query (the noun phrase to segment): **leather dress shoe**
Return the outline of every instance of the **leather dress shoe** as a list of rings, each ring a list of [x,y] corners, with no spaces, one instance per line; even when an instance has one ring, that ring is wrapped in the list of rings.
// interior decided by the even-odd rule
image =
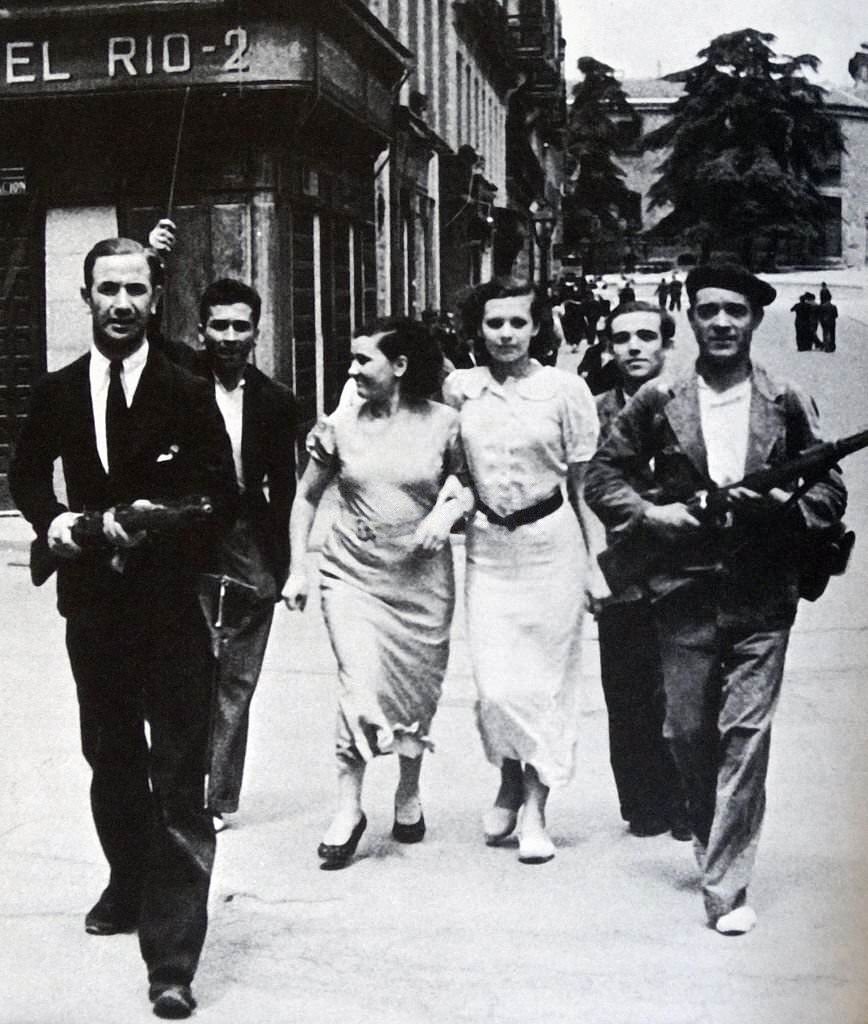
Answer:
[[[341,844],[332,844],[320,843],[317,850],[317,854],[323,862],[320,866],[322,870],[338,870],[346,867],[355,852],[362,835],[366,828],[368,822],[363,812],[361,817],[351,833],[347,841]]]
[[[693,837],[692,831],[689,825],[684,820],[676,820],[671,823],[670,832],[671,837],[678,841],[690,841]]]
[[[165,985],[161,984],[151,984],[149,993],[153,1006],[153,1011],[156,1016],[166,1019],[184,1019],[191,1015],[197,1004],[188,985],[180,984]]]
[[[120,896],[108,886],[85,917],[85,930],[88,934],[102,936],[132,932],[137,929],[139,914],[138,901],[124,896]]]
[[[629,830],[632,835],[639,837],[651,837],[663,834],[669,830],[669,825],[664,818],[653,815],[632,818],[629,823]]]
[[[426,833],[426,826],[424,815],[420,813],[420,817],[415,823],[409,824],[404,824],[397,821],[397,819],[393,822],[392,837],[397,841],[406,844],[414,844],[422,841]]]

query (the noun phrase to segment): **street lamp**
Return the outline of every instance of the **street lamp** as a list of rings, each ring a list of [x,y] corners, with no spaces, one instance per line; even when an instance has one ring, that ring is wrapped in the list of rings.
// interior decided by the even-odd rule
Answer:
[[[541,255],[541,285],[547,296],[549,288],[549,263],[550,249],[552,237],[557,220],[557,212],[547,200],[543,199],[542,201],[534,201],[530,207],[531,220],[535,239]]]

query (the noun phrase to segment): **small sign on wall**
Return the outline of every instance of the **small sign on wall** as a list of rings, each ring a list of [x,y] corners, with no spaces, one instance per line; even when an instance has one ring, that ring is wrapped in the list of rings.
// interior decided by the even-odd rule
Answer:
[[[21,196],[27,194],[27,185],[25,173],[23,167],[9,167],[7,168],[0,168],[0,198],[11,196]]]

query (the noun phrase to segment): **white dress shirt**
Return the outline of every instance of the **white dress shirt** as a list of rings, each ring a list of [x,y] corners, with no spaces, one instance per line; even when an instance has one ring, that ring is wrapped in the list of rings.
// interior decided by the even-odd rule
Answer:
[[[709,474],[714,483],[722,486],[736,482],[744,476],[749,430],[751,387],[751,378],[721,392],[711,389],[700,376],[698,377],[698,391],[701,426],[705,444]]]
[[[214,380],[216,401],[224,422],[225,428],[230,440],[237,481],[240,491],[245,491],[242,458],[242,432],[245,378],[242,377],[237,387],[231,390],[227,389],[215,375]]]
[[[109,472],[106,428],[106,408],[110,376],[110,361],[92,344],[90,356],[89,377],[92,407],[97,449],[104,471]],[[121,381],[127,409],[132,403],[148,356],[149,344],[146,339],[139,349],[122,361]]]

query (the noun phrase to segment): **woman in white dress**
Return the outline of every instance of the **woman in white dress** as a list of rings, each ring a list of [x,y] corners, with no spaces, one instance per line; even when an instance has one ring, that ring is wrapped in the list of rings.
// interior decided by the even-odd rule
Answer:
[[[493,805],[482,818],[486,842],[493,846],[519,828],[519,859],[525,863],[544,863],[556,852],[546,830],[545,810],[549,789],[564,785],[572,776],[577,729],[576,695],[580,679],[581,627],[585,595],[587,513],[580,497],[584,467],[595,451],[598,426],[595,403],[581,378],[541,364],[531,356],[531,346],[541,329],[545,308],[531,285],[499,278],[475,288],[461,309],[465,328],[483,341],[490,365],[455,371],[444,383],[444,400],[460,411],[462,443],[476,500],[476,510],[467,527],[467,626],[474,675],[478,691],[477,721],[486,755],[501,771],[501,784]]]
[[[357,400],[345,400],[310,432],[306,446],[310,455],[293,508],[290,526],[292,563],[283,596],[289,609],[304,609],[309,589],[306,560],[308,538],[319,501],[328,483],[336,478],[340,503],[322,554],[320,576],[322,607],[339,672],[339,703],[336,740],[338,807],[317,851],[325,869],[343,868],[349,861],[367,824],[361,801],[366,762],[378,754],[397,753],[400,772],[392,836],[402,843],[421,841],[426,829],[418,788],[423,752],[431,747],[430,732],[447,664],[454,592],[451,550],[448,541],[451,528],[472,504],[472,497],[457,477],[464,474],[456,412],[425,397],[438,387],[442,359],[437,343],[422,324],[398,317],[376,322],[352,341],[350,375],[356,386]]]

